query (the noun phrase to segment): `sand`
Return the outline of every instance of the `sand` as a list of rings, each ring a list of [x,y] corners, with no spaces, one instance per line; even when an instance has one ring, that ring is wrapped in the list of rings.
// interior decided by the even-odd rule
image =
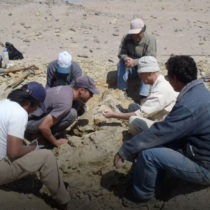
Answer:
[[[178,0],[174,1],[164,0],[102,0],[72,1],[73,2],[34,0],[35,1],[1,0],[0,5],[0,42],[4,43],[8,41],[14,44],[16,48],[22,52],[25,60],[10,62],[18,66],[27,66],[32,63],[39,67],[39,73],[35,76],[29,76],[24,82],[35,80],[45,84],[46,80],[46,68],[48,63],[56,58],[59,52],[66,50],[72,54],[74,60],[80,64],[84,73],[94,78],[102,94],[88,103],[90,110],[81,120],[87,118],[90,123],[86,126],[78,125],[73,136],[69,135],[69,145],[54,150],[65,179],[70,185],[72,196],[90,203],[90,209],[129,209],[121,205],[121,192],[126,191],[125,186],[129,185],[130,177],[125,178],[127,173],[131,168],[128,162],[121,171],[115,170],[112,165],[112,159],[114,154],[120,146],[123,138],[129,138],[121,134],[127,130],[126,123],[117,120],[113,121],[102,119],[99,113],[103,107],[115,106],[118,102],[125,106],[129,103],[125,102],[120,92],[115,89],[108,89],[105,76],[110,72],[116,70],[118,48],[122,37],[127,33],[130,21],[136,17],[142,18],[147,26],[147,32],[156,36],[158,53],[157,57],[161,65],[161,70],[165,73],[164,64],[171,54],[182,54],[191,55],[199,63],[199,77],[209,74],[210,60],[210,0]],[[155,206],[148,206],[141,209],[170,209],[205,210],[209,209],[210,204],[208,188],[202,188],[184,183],[167,187],[171,190],[167,199]],[[1,189],[0,194],[0,209],[51,209],[56,208],[48,198],[42,194],[34,196],[34,191],[21,192],[15,189]],[[3,90],[16,79],[22,73],[0,77],[1,97],[5,96],[7,91]],[[100,125],[93,125],[97,118]],[[0,47],[1,53],[4,47]]]

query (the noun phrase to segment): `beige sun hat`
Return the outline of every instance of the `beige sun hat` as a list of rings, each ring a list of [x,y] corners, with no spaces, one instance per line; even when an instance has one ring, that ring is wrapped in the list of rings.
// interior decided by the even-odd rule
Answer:
[[[156,58],[152,56],[144,56],[140,58],[138,62],[138,73],[143,73],[156,72],[160,71],[160,69]]]
[[[130,24],[130,31],[129,29],[128,34],[136,34],[140,33],[140,32],[144,27],[145,25],[142,19],[138,18],[134,19],[133,19]]]

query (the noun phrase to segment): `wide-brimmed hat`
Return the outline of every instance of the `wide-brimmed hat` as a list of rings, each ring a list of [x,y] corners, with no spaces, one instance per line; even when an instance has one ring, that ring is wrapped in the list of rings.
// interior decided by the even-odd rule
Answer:
[[[134,19],[133,19],[130,24],[130,31],[129,29],[128,34],[137,34],[141,32],[145,25],[142,19],[138,18]]]

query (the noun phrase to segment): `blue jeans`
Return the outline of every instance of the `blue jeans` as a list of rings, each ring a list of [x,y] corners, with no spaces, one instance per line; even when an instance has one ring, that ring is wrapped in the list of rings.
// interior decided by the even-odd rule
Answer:
[[[128,86],[127,88],[128,84],[127,85],[128,76],[130,77],[128,78],[139,78],[139,76],[136,69],[128,69],[125,65],[123,60],[120,60],[117,66],[117,87],[122,90],[127,90]],[[144,96],[148,96],[150,88],[150,85],[148,85],[144,84],[142,80],[140,80],[140,88],[139,95]],[[127,75],[125,74],[129,74]]]
[[[159,147],[145,150],[140,153],[134,170],[133,181],[133,188],[134,196],[139,199],[148,199],[154,196],[155,186],[157,179],[158,174],[164,171],[182,179],[193,182],[203,184],[210,184],[210,170],[207,169],[199,165],[182,154],[176,151],[169,148],[163,147]]]

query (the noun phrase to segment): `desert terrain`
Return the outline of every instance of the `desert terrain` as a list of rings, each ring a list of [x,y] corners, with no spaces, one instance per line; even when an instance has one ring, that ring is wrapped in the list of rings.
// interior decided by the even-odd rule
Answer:
[[[88,111],[77,120],[74,125],[68,128],[68,143],[52,150],[56,156],[65,181],[69,186],[69,191],[73,199],[78,199],[86,205],[85,209],[96,210],[105,210],[132,209],[122,204],[122,198],[131,185],[132,177],[132,164],[128,162],[123,163],[121,169],[117,170],[113,167],[113,157],[125,139],[131,138],[127,132],[127,121],[105,119],[100,112],[107,107],[117,111],[120,104],[125,109],[135,98],[135,93],[131,98],[125,99],[121,91],[116,89],[116,65],[118,61],[117,55],[121,39],[128,32],[130,22],[134,17],[141,17],[147,25],[147,32],[156,36],[157,42],[157,57],[160,64],[162,73],[166,75],[164,64],[172,54],[177,55],[183,54],[192,56],[198,64],[198,77],[208,76],[210,71],[210,0],[178,0],[174,1],[166,0],[92,0],[76,1],[36,0],[32,1],[20,0],[0,0],[0,43],[11,42],[24,56],[24,60],[10,61],[14,68],[20,68],[35,65],[40,69],[30,73],[16,85],[17,80],[23,77],[27,70],[16,73],[0,74],[0,99],[4,98],[12,89],[30,81],[37,81],[45,85],[47,65],[50,61],[55,60],[59,52],[66,50],[72,55],[74,61],[80,64],[84,75],[88,75],[94,79],[101,94],[88,101]],[[146,205],[137,209],[148,210],[183,210],[210,210],[210,188],[197,185],[168,177],[163,195],[157,198],[155,203]],[[56,209],[55,205],[48,195],[47,189],[38,182],[37,178],[28,178],[0,188],[0,210],[34,210],[39,209],[43,210]],[[0,55],[4,48],[0,45]],[[73,205],[72,209],[78,209]]]

